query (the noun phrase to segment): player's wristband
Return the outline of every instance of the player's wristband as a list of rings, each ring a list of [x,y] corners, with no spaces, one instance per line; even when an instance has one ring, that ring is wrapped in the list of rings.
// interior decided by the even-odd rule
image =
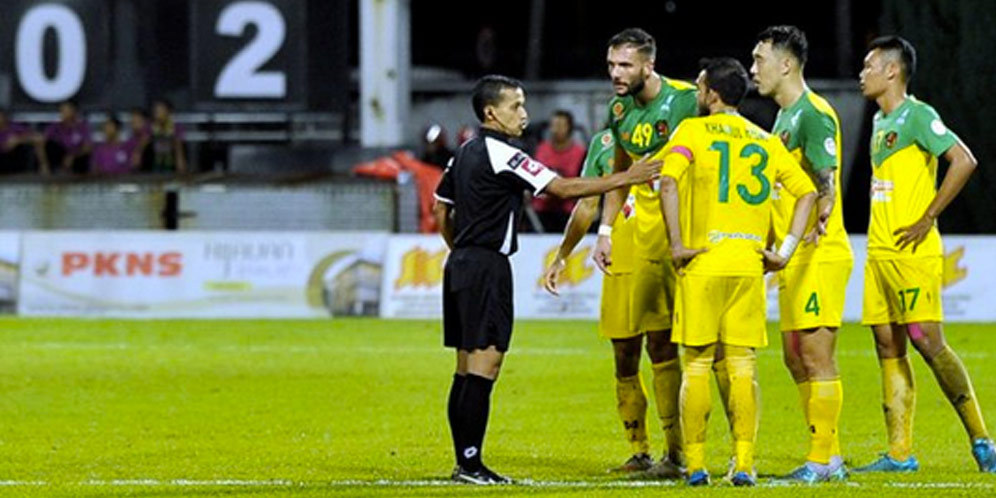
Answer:
[[[600,224],[600,225],[597,232],[599,236],[604,236],[608,237],[611,236],[612,232],[613,229],[611,225],[604,224]]]
[[[793,254],[797,247],[799,242],[799,238],[791,234],[787,234],[777,252],[779,256],[785,259],[789,259]]]

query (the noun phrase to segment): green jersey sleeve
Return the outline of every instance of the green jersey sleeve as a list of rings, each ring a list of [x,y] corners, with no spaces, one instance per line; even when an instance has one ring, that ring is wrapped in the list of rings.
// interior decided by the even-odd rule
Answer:
[[[958,137],[947,128],[936,111],[930,105],[919,103],[911,113],[908,123],[911,127],[911,133],[914,141],[922,148],[934,156],[941,156],[951,147],[957,143]]]
[[[803,113],[800,125],[799,135],[803,154],[814,173],[830,169],[836,169],[838,163],[837,156],[838,145],[836,140],[837,134],[837,125],[831,116],[815,110]]]
[[[599,177],[612,173],[609,162],[614,156],[614,150],[615,142],[612,131],[607,129],[595,134],[590,141],[587,153],[585,158],[581,175],[583,177]]]

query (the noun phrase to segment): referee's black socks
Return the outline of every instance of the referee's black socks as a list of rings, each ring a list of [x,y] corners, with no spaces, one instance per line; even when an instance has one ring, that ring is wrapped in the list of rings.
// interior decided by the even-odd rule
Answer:
[[[475,472],[481,469],[482,464],[481,459],[482,445],[486,429],[490,406],[490,396],[494,381],[478,375],[468,373],[464,381],[463,389],[458,402],[459,420],[458,464],[464,469],[470,472]]]
[[[458,465],[460,461],[461,446],[460,439],[460,420],[459,401],[465,382],[466,376],[454,373],[453,380],[449,393],[447,409],[447,414]]]

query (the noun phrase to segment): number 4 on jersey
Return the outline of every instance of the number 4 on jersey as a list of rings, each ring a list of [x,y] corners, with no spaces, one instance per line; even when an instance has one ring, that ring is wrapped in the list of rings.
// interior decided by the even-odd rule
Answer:
[[[819,317],[820,309],[817,292],[813,292],[809,297],[805,306],[804,311],[807,313],[812,313]]]

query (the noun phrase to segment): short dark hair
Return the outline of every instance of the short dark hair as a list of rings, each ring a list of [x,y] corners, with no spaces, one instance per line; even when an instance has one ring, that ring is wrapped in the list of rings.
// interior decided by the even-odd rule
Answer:
[[[565,119],[568,123],[570,133],[573,132],[575,124],[573,115],[570,111],[562,109],[558,109],[552,113],[552,117],[561,117]]]
[[[480,122],[484,122],[485,118],[484,113],[484,108],[489,105],[495,105],[500,101],[501,95],[501,91],[505,89],[523,89],[522,83],[515,79],[501,75],[488,75],[479,79],[474,86],[472,96],[472,104],[475,114]]]
[[[741,63],[735,59],[728,57],[719,57],[721,58],[704,59],[700,61],[700,68],[705,71],[705,82],[707,87],[717,92],[724,103],[733,106],[739,106],[748,91],[749,78],[745,69]]]
[[[150,118],[149,117],[149,113],[144,109],[139,107],[134,107],[130,110],[130,114],[134,115],[138,115],[146,119]]]
[[[762,42],[770,41],[773,47],[787,51],[793,55],[798,61],[800,66],[804,66],[807,61],[808,55],[808,42],[805,34],[802,30],[795,26],[789,25],[778,25],[776,26],[770,26],[758,34],[757,41]]]
[[[61,102],[60,101],[60,106],[64,105],[68,105],[78,112],[79,108],[79,102],[74,99],[68,99]]]
[[[106,122],[112,123],[115,127],[116,128],[120,130],[121,126],[121,122],[115,117],[112,111],[108,111],[108,116],[106,120]]]
[[[907,83],[911,80],[916,71],[917,61],[916,50],[910,42],[901,37],[892,35],[875,38],[869,45],[869,51],[876,49],[884,51],[890,51],[898,53],[904,79]]]
[[[655,40],[651,35],[641,28],[628,28],[613,36],[608,43],[608,47],[612,48],[624,45],[630,45],[637,49],[638,52],[643,54],[651,60],[654,60],[656,55],[656,45]]]

